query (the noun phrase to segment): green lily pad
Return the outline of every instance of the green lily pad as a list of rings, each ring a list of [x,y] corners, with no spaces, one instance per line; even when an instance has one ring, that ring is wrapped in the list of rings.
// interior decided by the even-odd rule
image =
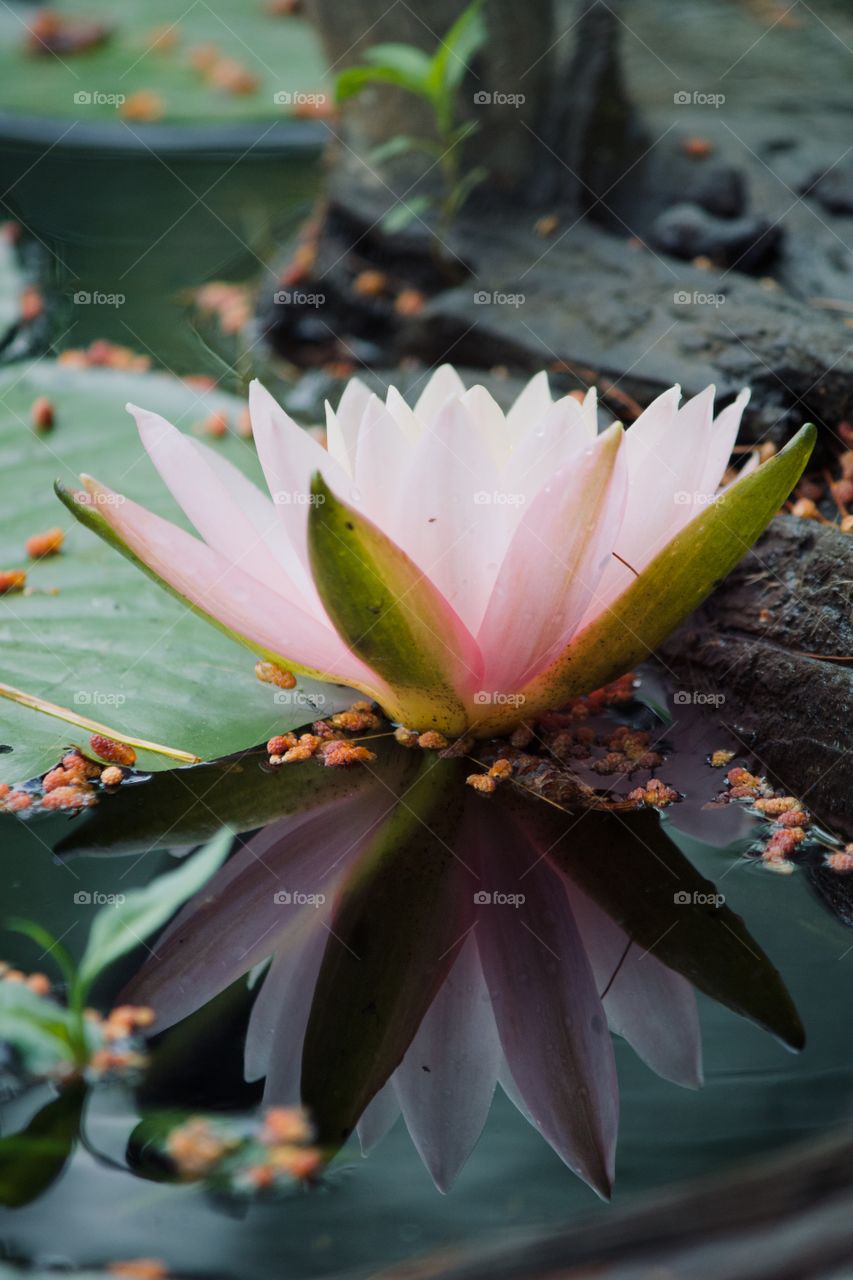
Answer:
[[[63,18],[103,24],[110,29],[107,39],[79,52],[29,52],[27,29],[35,10],[28,4],[3,5],[0,14],[0,111],[88,123],[113,119],[118,132],[124,132],[115,97],[154,91],[161,100],[163,120],[209,126],[228,121],[274,120],[292,114],[302,95],[325,91],[326,65],[317,36],[307,21],[295,16],[273,16],[262,3],[246,5],[237,0],[219,0],[215,7],[202,3],[177,8],[167,0],[126,0],[120,7],[105,0],[60,0],[50,8]],[[248,92],[229,92],[213,84],[190,64],[189,51],[198,45],[214,45],[222,58],[238,61],[256,82]]]
[[[270,736],[342,708],[351,700],[351,692],[306,681],[290,692],[259,684],[253,675],[255,655],[192,614],[72,518],[52,492],[55,478],[74,485],[81,470],[97,469],[112,486],[187,528],[186,522],[148,460],[124,405],[128,398],[162,413],[185,431],[214,411],[222,411],[233,424],[244,402],[219,392],[203,393],[165,374],[130,375],[108,370],[76,370],[43,361],[27,369],[9,368],[0,373],[0,458],[6,499],[0,512],[0,569],[27,568],[29,593],[0,596],[0,681],[115,729],[209,759],[254,746]],[[0,703],[0,747],[0,781],[17,782],[47,770],[70,742],[86,743],[87,731],[2,699]],[[24,546],[27,536],[57,526],[66,532],[62,554],[27,565]],[[212,444],[255,481],[262,476],[253,445],[234,434]],[[52,432],[38,437],[30,427],[30,406],[42,394],[55,405],[56,421]],[[162,768],[173,762],[149,752],[138,753],[141,768]]]

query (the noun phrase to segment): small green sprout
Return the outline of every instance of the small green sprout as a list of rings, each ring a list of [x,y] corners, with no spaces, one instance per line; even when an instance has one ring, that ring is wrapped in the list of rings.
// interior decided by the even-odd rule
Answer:
[[[434,125],[434,137],[395,136],[371,153],[370,160],[377,165],[400,154],[423,152],[439,167],[443,181],[443,193],[439,200],[423,193],[399,202],[383,219],[383,229],[392,233],[402,229],[413,220],[435,210],[437,217],[436,235],[442,240],[473,190],[487,177],[487,171],[480,166],[464,172],[462,164],[463,143],[479,128],[475,120],[456,122],[458,91],[472,59],[486,41],[486,27],[482,14],[482,0],[474,0],[451,26],[432,56],[413,46],[399,43],[381,43],[367,50],[365,56],[368,65],[349,67],[338,76],[336,87],[337,101],[345,101],[373,84],[390,84],[423,99],[431,109]]]

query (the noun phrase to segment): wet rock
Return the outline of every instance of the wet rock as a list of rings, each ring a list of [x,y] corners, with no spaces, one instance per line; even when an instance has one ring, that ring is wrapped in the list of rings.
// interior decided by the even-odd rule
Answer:
[[[736,271],[725,275],[700,269],[582,221],[564,238],[545,243],[532,230],[497,217],[460,226],[455,243],[477,274],[470,283],[439,294],[398,335],[398,350],[430,363],[443,359],[486,369],[504,363],[514,373],[560,368],[578,389],[597,381],[605,390],[605,403],[627,422],[632,416],[624,404],[608,400],[605,383],[644,405],[676,380],[692,395],[713,381],[723,402],[734,397],[743,385],[751,385],[754,393],[744,421],[744,437],[784,440],[809,418],[825,428],[830,443],[840,421],[853,415],[853,361],[848,330],[823,314],[810,311],[781,288],[770,288]]]
[[[743,172],[733,165],[700,163],[696,165],[694,174],[689,177],[683,189],[683,200],[699,205],[709,213],[720,218],[739,218],[745,213],[747,205],[746,181]]]
[[[700,257],[707,257],[720,266],[731,267],[736,265],[740,271],[756,270],[776,251],[782,233],[780,227],[757,215],[746,215],[738,218],[718,217],[694,203],[682,202],[665,211],[654,220],[651,231],[652,243],[679,258],[690,260]]]
[[[853,215],[853,164],[840,163],[833,166],[827,171],[812,178],[804,190],[804,194],[813,196],[827,211],[834,214]]]
[[[661,649],[666,663],[694,687],[722,695],[721,718],[747,747],[754,747],[762,762],[794,796],[807,796],[808,807],[826,824],[850,838],[853,834],[853,791],[849,784],[848,750],[850,710],[853,705],[853,674],[849,663],[837,660],[853,653],[853,539],[834,528],[787,516],[778,518],[720,588]]]

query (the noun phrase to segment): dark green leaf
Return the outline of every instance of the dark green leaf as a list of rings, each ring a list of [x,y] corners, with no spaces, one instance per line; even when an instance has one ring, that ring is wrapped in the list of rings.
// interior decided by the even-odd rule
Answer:
[[[32,1202],[58,1179],[71,1155],[78,1131],[85,1094],[84,1085],[70,1087],[51,1103],[39,1110],[22,1131],[0,1138],[0,1203],[9,1208],[18,1208]]]
[[[362,854],[342,891],[329,930],[329,938],[314,995],[303,1052],[302,1093],[317,1125],[321,1142],[335,1148],[345,1141],[365,1107],[399,1064],[430,1004],[456,958],[470,918],[476,878],[455,853],[463,801],[463,767],[458,762],[437,760],[427,753],[417,782],[401,797],[371,846]]]
[[[393,700],[385,709],[393,719],[422,730],[436,725],[448,734],[463,732],[467,714],[456,692],[455,678],[467,683],[475,661],[473,641],[451,608],[421,570],[378,527],[332,493],[318,474],[313,481],[314,505],[310,508],[308,537],[311,566],[318,591],[332,621],[347,646],[391,686]]]
[[[591,811],[581,816],[565,814],[537,798],[523,796],[517,788],[503,790],[499,797],[535,835],[540,847],[566,875],[578,884],[641,947],[690,980],[699,990],[771,1032],[791,1048],[803,1048],[803,1026],[780,974],[751,935],[742,919],[724,903],[716,886],[700,874],[666,834],[656,813],[644,810],[629,814]]]
[[[128,891],[121,902],[103,907],[95,917],[90,932],[86,950],[80,962],[77,981],[80,991],[84,993],[98,975],[118,958],[130,951],[163,926],[181,905],[204,885],[225,859],[232,842],[232,833],[227,829],[222,831],[203,848],[172,871],[158,877],[143,888]]]
[[[119,788],[115,794],[102,796],[98,805],[84,812],[54,849],[59,854],[111,854],[190,845],[208,840],[226,825],[238,835],[287,815],[303,811],[352,793],[368,783],[371,776],[362,770],[327,769],[316,761],[271,768],[264,748],[205,764],[162,771]]]

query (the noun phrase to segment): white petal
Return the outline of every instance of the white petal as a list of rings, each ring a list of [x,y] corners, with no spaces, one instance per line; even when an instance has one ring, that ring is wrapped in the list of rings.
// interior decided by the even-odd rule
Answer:
[[[452,365],[444,364],[434,370],[415,404],[414,412],[424,426],[428,426],[451,396],[461,397],[465,391],[464,383]]]
[[[401,1064],[392,1078],[411,1137],[439,1190],[447,1192],[475,1146],[489,1112],[502,1056],[494,1017],[482,973],[475,939],[469,935],[447,980],[431,1006]]]

